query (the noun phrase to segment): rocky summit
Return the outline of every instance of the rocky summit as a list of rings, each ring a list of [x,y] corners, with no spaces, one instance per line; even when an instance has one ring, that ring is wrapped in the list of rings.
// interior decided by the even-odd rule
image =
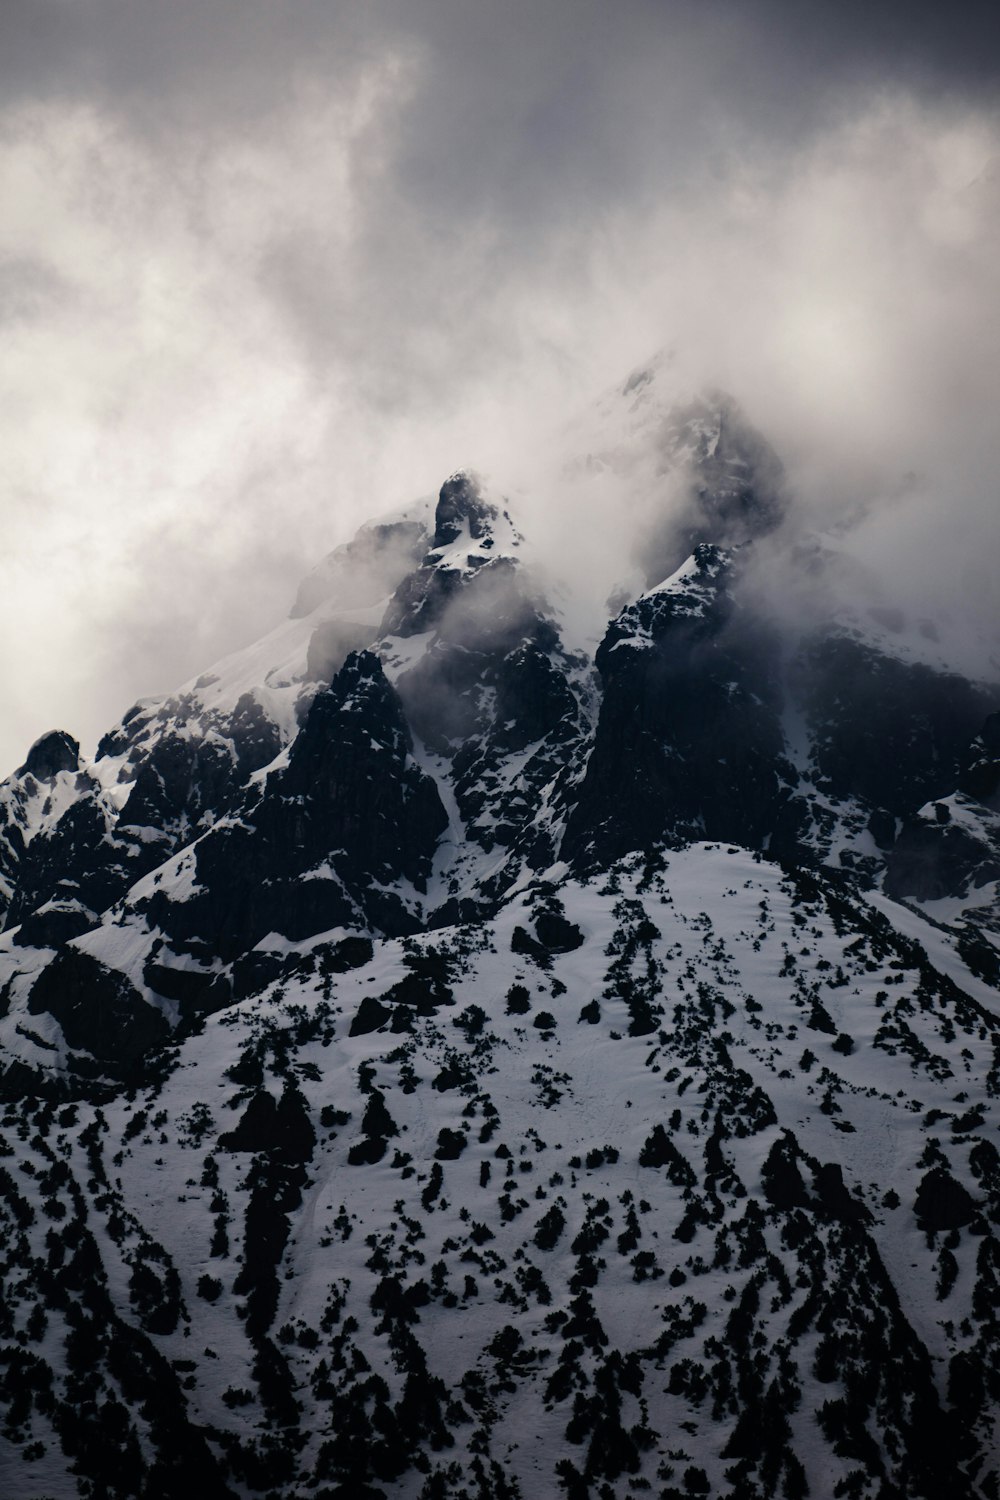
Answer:
[[[399,514],[377,518],[315,568],[277,629],[166,697],[137,704],[87,758],[67,732],[45,735],[0,789],[0,1490],[17,1499],[168,1500],[191,1495],[381,1500],[773,1500],[999,1500],[1000,1478],[1000,687],[947,652],[935,624],[845,594],[824,610],[773,609],[762,575],[793,585],[836,574],[837,537],[802,538],[780,459],[726,396],[665,405],[652,367],[607,397],[586,465],[616,469],[664,503],[637,528],[636,576],[596,644],[576,638],[533,561],[529,520],[469,470]]]

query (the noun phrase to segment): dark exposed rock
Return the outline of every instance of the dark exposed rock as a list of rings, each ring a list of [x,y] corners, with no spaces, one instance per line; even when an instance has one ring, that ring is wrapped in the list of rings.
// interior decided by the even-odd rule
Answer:
[[[584,939],[582,931],[559,912],[543,911],[535,917],[535,930],[539,941],[545,949],[553,953],[565,953],[573,951],[582,946]]]
[[[484,499],[475,477],[464,470],[453,475],[442,485],[435,514],[435,530],[433,545],[435,549],[450,546],[460,538],[464,524],[468,526],[470,536],[477,541],[490,536],[490,523],[497,517],[497,509]]]
[[[1000,878],[1000,849],[960,827],[944,826],[937,820],[913,819],[907,821],[889,855],[884,886],[890,896],[929,901],[963,894],[971,887],[978,887]]]
[[[377,1030],[392,1018],[393,1011],[384,1005],[375,996],[365,995],[351,1023],[348,1034],[352,1037],[366,1035]]]
[[[315,700],[302,733],[296,741],[275,797],[264,800],[253,824],[274,846],[283,841],[302,862],[344,849],[343,873],[387,879],[408,878],[420,887],[426,878],[437,839],[448,822],[435,787],[409,758],[412,744],[397,696],[387,681],[377,658],[369,652],[352,655],[329,689]],[[288,837],[278,825],[290,815],[293,826]]]
[[[151,710],[136,708],[126,716],[120,729],[104,739],[98,754],[131,754],[136,766],[132,788],[119,815],[90,776],[80,775],[77,797],[52,829],[36,835],[19,855],[6,925],[25,923],[23,941],[66,941],[84,930],[74,912],[104,913],[131,885],[194,836],[203,822],[212,822],[243,798],[246,778],[273,758],[279,746],[277,728],[248,693],[228,717],[198,715],[192,701],[172,700]],[[40,746],[56,740],[67,743],[46,754],[50,763],[77,755],[67,736],[47,736]],[[162,733],[150,737],[150,723],[163,724]],[[194,730],[185,727],[188,718],[194,719]]]
[[[172,823],[190,810],[198,811],[202,808],[224,808],[231,799],[232,759],[227,746],[214,740],[205,741],[169,735],[158,740],[152,753],[140,766],[130,793],[122,809],[119,821],[123,828],[131,826],[161,828]]]
[[[950,765],[942,766],[936,790],[939,794],[957,785],[956,793],[915,810],[906,817],[888,858],[884,888],[890,896],[926,901],[961,896],[1000,878],[1000,717],[1000,712],[989,715],[956,769]]]
[[[433,630],[433,639],[415,665],[399,677],[398,688],[410,725],[427,745],[450,761],[449,776],[468,835],[489,852],[498,847],[510,852],[511,863],[496,872],[496,891],[511,883],[521,859],[537,870],[554,858],[554,837],[537,820],[539,794],[548,787],[556,800],[582,753],[586,722],[579,685],[580,665],[562,649],[557,629],[516,557],[507,552],[489,556],[500,514],[465,476],[444,486],[440,506],[442,547],[458,536],[456,529],[468,524],[471,550],[460,567],[446,563],[432,550],[421,569],[402,582],[383,622],[383,630],[404,635]],[[531,750],[514,781],[504,772],[511,755]],[[441,919],[453,920],[462,910],[460,903],[445,908]],[[489,902],[493,889],[481,892]]]
[[[478,480],[464,471],[451,477],[441,488],[435,514],[435,530],[432,547],[421,566],[401,580],[386,611],[380,633],[408,636],[440,626],[446,622],[453,602],[464,596],[466,605],[459,619],[452,622],[452,635],[459,629],[465,638],[474,633],[477,612],[486,631],[494,633],[497,626],[487,619],[488,606],[498,604],[503,594],[495,583],[477,587],[474,603],[469,593],[470,569],[506,573],[512,564],[509,558],[490,559],[482,555],[494,546],[493,528],[500,518],[499,508],[484,497]],[[471,547],[476,549],[465,559],[462,567],[447,564],[437,554],[453,546],[466,528]]]
[[[213,969],[206,970],[190,967],[183,967],[149,960],[144,967],[143,976],[145,983],[160,996],[178,1002],[183,1009],[194,1010],[205,1010],[205,1000],[219,977]]]
[[[905,817],[931,798],[953,790],[968,746],[990,705],[985,693],[963,678],[892,658],[849,636],[831,634],[810,643],[797,665],[795,687],[814,730],[816,762],[820,789],[840,798],[855,797],[889,814]]]
[[[370,939],[359,936],[351,936],[317,950],[317,957],[323,971],[331,973],[345,973],[363,966],[371,961],[374,951],[373,943]]]
[[[290,1162],[304,1162],[309,1160],[315,1147],[315,1133],[302,1096],[293,1086],[287,1086],[277,1101],[268,1090],[260,1090],[252,1096],[235,1129],[218,1137],[220,1148],[233,1152],[267,1152]]]
[[[52,900],[22,918],[13,940],[16,945],[26,947],[59,947],[79,936],[93,926],[97,920],[97,914],[73,898],[62,900]]]
[[[692,572],[675,587],[645,595],[613,622],[596,656],[605,690],[593,748],[565,837],[562,856],[576,862],[605,862],[629,851],[694,838],[720,839],[760,848],[786,804],[794,773],[783,757],[782,698],[773,638],[741,609],[730,587],[733,560],[718,548],[702,547],[696,552]]]
[[[40,780],[49,780],[61,772],[76,772],[79,768],[79,743],[64,731],[57,730],[47,733],[33,743],[24,763],[15,774],[21,776],[29,774]]]
[[[532,936],[525,927],[518,925],[513,928],[511,939],[511,949],[512,953],[533,959],[539,966],[545,969],[550,968],[551,960],[548,950]]]
[[[194,710],[181,708],[177,716],[183,732],[169,731],[156,739],[139,764],[133,788],[120,814],[121,826],[137,825],[167,830],[182,819],[198,828],[203,815],[210,812],[214,819],[229,810],[243,797],[246,778],[273,759],[281,745],[277,729],[250,694],[241,696],[231,717],[209,733],[196,717],[194,733],[185,725],[184,714]]]
[[[972,744],[958,782],[958,787],[960,791],[995,811],[1000,812],[1000,710],[989,715]]]
[[[259,802],[237,823],[224,824],[208,833],[196,846],[197,892],[182,903],[171,903],[167,893],[153,895],[146,904],[149,916],[174,936],[207,940],[226,959],[236,958],[274,930],[293,942],[339,926],[357,926],[362,912],[381,931],[408,932],[417,925],[397,896],[378,888],[404,878],[422,890],[446,816],[435,785],[412,761],[410,735],[397,697],[372,653],[353,653],[328,689],[315,699],[284,770],[271,777]]]
[[[232,965],[231,980],[233,998],[238,1000],[259,992],[294,969],[297,961],[294,956],[269,951],[256,949],[240,956]]]
[[[7,915],[7,926],[16,925],[47,902],[72,903],[100,914],[134,881],[161,862],[171,848],[166,838],[141,841],[116,838],[109,809],[92,788],[71,804],[50,832],[39,834],[29,844],[20,861],[17,884]]]
[[[111,1076],[127,1079],[136,1075],[143,1060],[166,1041],[171,1031],[162,1014],[144,1001],[123,974],[110,969],[89,955],[69,947],[57,955],[36,980],[29,995],[29,1009],[32,1014],[50,1013],[58,1022],[68,1045],[96,1058]]]
[[[401,581],[388,606],[380,627],[380,634],[406,637],[433,629],[442,619],[449,605],[462,589],[463,574],[456,569],[440,567],[413,572]]]
[[[915,1204],[915,1213],[923,1228],[930,1231],[944,1231],[959,1228],[971,1222],[977,1211],[976,1203],[964,1187],[943,1167],[937,1166],[924,1175],[919,1186]]]

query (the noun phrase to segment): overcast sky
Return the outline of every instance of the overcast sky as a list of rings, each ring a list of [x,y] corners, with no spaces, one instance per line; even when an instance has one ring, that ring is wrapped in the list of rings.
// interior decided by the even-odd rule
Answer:
[[[673,350],[681,384],[726,384],[782,450],[805,505],[872,503],[874,555],[981,612],[997,607],[1000,344],[1000,25],[995,4],[879,4],[877,0],[66,0],[4,0],[0,12],[0,420],[3,424],[0,773],[15,767],[39,732],[63,726],[88,746],[138,696],[165,691],[271,625],[290,605],[298,577],[364,518],[432,489],[461,463],[521,479],[547,536],[573,497],[530,494],[532,445],[660,346]]]

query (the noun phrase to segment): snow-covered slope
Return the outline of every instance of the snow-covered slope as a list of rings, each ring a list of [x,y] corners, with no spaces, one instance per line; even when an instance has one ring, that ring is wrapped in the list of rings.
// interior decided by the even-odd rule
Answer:
[[[176,1493],[197,1477],[214,1492],[434,1495],[632,1494],[643,1478],[658,1494],[895,1493],[929,1497],[986,1493],[996,1451],[997,1076],[982,1038],[1000,1039],[997,998],[964,994],[872,909],[733,849],[700,843],[662,859],[625,861],[591,882],[542,883],[509,904],[495,922],[372,944],[359,939],[300,944],[282,981],[216,1016],[181,1048],[159,1088],[94,1104],[9,1106],[10,1157],[4,1164],[11,1426],[41,1493],[75,1493],[69,1471],[117,1476],[111,1493]],[[102,1451],[75,1446],[89,1423],[102,1430]]]

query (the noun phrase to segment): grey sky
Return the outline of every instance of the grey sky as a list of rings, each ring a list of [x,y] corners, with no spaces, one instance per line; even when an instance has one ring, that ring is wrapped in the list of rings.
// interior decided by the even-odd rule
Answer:
[[[539,435],[661,344],[678,348],[683,379],[728,382],[785,448],[807,497],[876,498],[909,469],[929,474],[929,514],[948,474],[953,578],[994,538],[997,274],[1000,30],[996,7],[718,0],[463,0],[368,0],[6,0],[0,18],[0,317],[6,325],[3,368],[5,585],[0,600],[6,716],[0,766],[16,765],[33,736],[58,724],[90,741],[138,695],[165,690],[271,623],[291,601],[297,576],[362,518],[430,488],[461,462],[518,474]],[[879,541],[921,577],[936,544],[932,520],[917,539]],[[553,534],[569,498],[537,496],[539,530]]]

